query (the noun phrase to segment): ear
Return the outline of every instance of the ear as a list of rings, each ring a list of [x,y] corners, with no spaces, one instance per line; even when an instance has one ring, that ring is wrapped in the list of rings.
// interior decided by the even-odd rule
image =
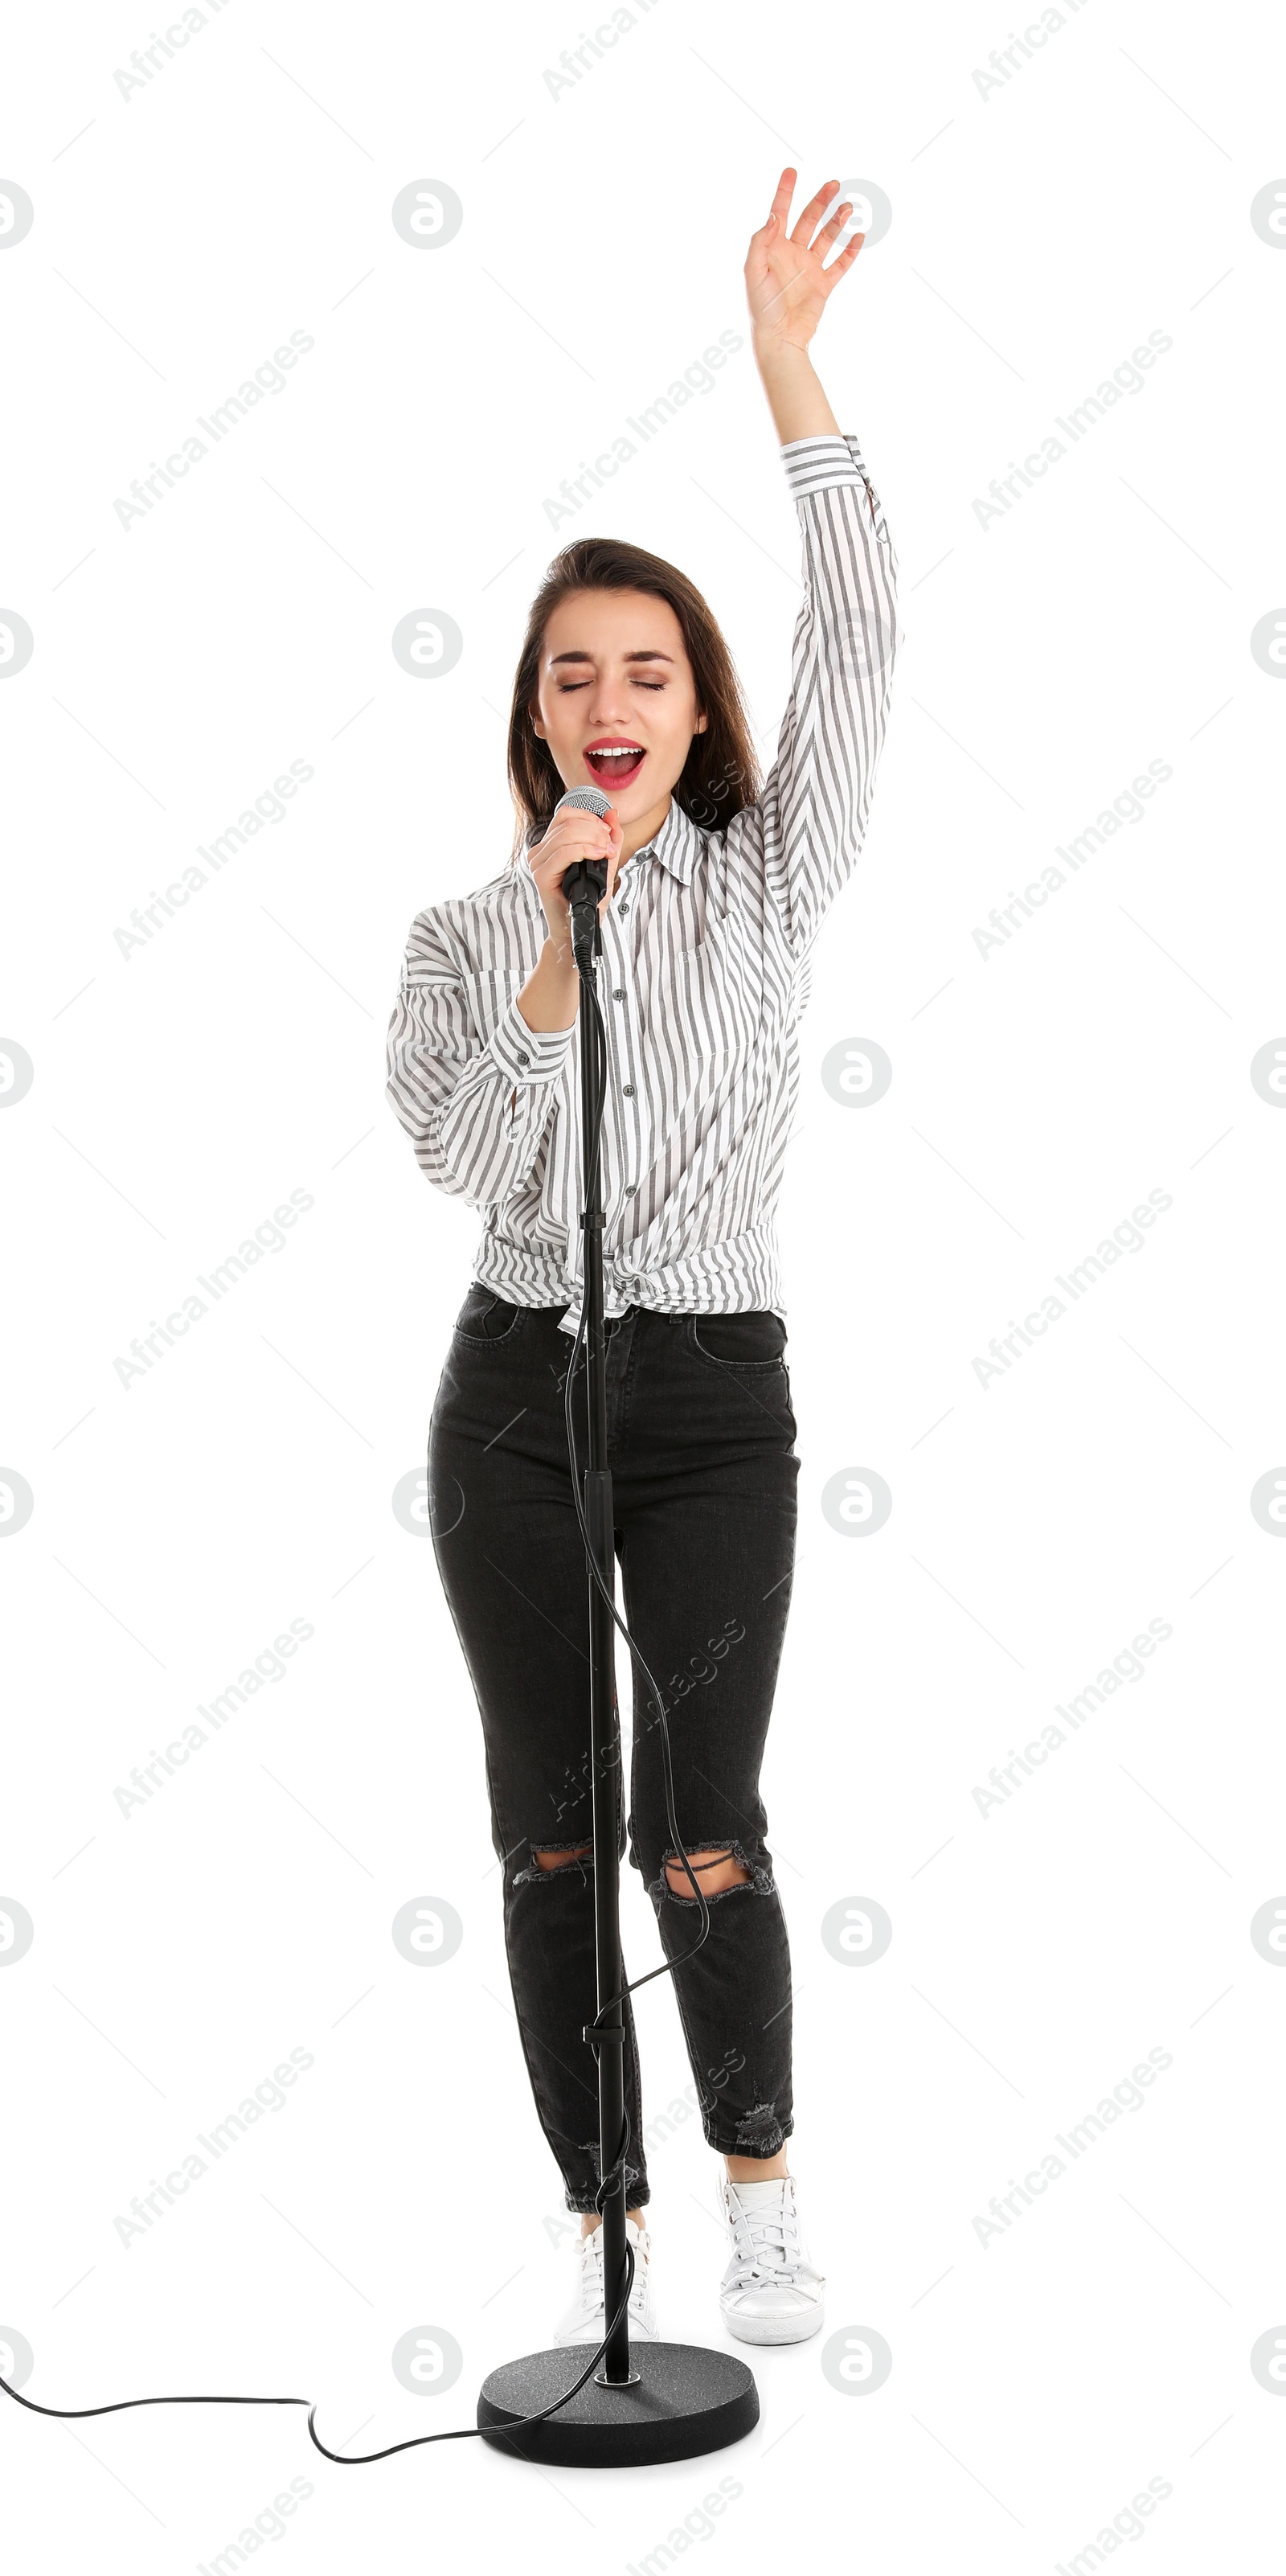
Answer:
[[[545,738],[542,725],[539,718],[533,710],[531,710],[531,720],[534,732],[540,740]]]
[[[695,728],[695,732],[700,733],[708,729],[708,717],[704,712],[698,716]]]

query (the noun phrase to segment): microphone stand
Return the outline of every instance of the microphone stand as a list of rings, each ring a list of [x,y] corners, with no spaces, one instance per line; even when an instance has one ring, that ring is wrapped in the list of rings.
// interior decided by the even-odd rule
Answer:
[[[596,2371],[564,2406],[557,2403],[585,2367],[584,2346],[557,2346],[503,2366],[488,2375],[478,2399],[477,2421],[484,2438],[533,2462],[591,2467],[636,2466],[702,2455],[744,2438],[759,2419],[758,2391],[748,2366],[728,2353],[643,2339],[631,2350],[626,2295],[627,2277],[624,2056],[626,2039],[619,1915],[618,1807],[621,1753],[615,1685],[615,1622],[607,1602],[588,1574],[593,1862],[598,2017],[582,2034],[594,2050],[598,2067],[600,2175],[616,2174],[601,2203],[605,2347]],[[561,886],[570,903],[574,958],[580,974],[579,1024],[583,1194],[582,1304],[585,1327],[588,1439],[582,1503],[593,1552],[610,1596],[615,1588],[614,1515],[607,1433],[601,1162],[598,1139],[602,1092],[598,1044],[596,961],[603,948],[597,907],[606,889],[606,860],[577,862],[565,872]]]
[[[614,1997],[606,2019],[597,2019],[593,2039],[598,2072],[601,2175],[621,2167],[602,2203],[605,2320],[613,2325],[597,2378],[606,2386],[638,2385],[640,2375],[631,2365],[626,2299],[627,2265],[624,2061],[625,2029],[619,1916],[618,1802],[621,1756],[615,1685],[615,1624],[598,1585],[589,1577],[589,1606],[592,1816],[596,1933],[596,1979],[598,2016]],[[607,1463],[606,1363],[600,1154],[589,1150],[598,1128],[601,1066],[590,993],[596,986],[596,962],[602,943],[593,887],[570,897],[574,956],[580,973],[581,1111],[584,1178],[582,1297],[586,1332],[587,1458],[582,1501],[595,1559],[610,1592],[615,1588],[614,1517],[611,1471]]]

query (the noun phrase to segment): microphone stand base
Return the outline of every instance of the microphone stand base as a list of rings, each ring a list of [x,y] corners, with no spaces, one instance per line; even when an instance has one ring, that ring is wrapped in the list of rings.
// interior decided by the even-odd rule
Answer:
[[[610,2386],[592,2378],[559,2413],[510,2436],[503,2428],[550,2405],[584,2370],[584,2346],[559,2346],[501,2365],[485,2379],[478,2401],[477,2424],[490,2446],[540,2464],[593,2468],[634,2467],[702,2456],[743,2439],[759,2421],[758,2391],[750,2368],[732,2355],[699,2347],[639,2339],[630,2345],[631,2384]]]

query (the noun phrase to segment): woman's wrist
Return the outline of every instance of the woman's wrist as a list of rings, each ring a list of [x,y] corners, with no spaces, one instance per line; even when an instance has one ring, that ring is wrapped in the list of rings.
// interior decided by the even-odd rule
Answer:
[[[754,356],[781,445],[803,438],[842,433],[806,348],[766,336],[762,341],[752,333]]]
[[[574,1025],[579,1005],[579,979],[570,938],[560,947],[550,934],[546,940],[536,967],[516,996],[518,1008],[528,1027],[537,1034],[568,1030]]]

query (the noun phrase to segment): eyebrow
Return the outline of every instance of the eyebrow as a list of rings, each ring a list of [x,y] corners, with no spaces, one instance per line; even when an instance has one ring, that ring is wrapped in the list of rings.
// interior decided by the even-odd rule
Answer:
[[[672,657],[656,649],[641,648],[627,653],[623,658],[627,663],[660,661],[671,663]],[[552,657],[551,668],[561,664],[585,662],[593,658],[587,651],[573,650]]]

